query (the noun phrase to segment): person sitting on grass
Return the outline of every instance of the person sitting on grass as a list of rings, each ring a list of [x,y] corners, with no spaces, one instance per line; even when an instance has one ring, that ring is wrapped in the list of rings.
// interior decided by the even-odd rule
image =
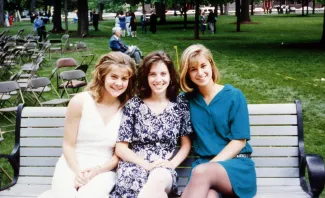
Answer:
[[[128,55],[134,58],[137,65],[139,65],[141,60],[142,54],[141,50],[136,46],[129,46],[123,43],[121,39],[120,38],[122,34],[122,30],[121,27],[114,27],[112,30],[113,35],[110,39],[109,43],[109,47],[114,51],[119,51]]]

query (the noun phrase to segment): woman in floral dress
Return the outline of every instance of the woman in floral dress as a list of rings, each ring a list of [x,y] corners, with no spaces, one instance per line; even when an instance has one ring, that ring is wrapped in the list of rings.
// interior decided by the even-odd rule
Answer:
[[[177,191],[177,174],[175,169],[186,157],[189,153],[191,146],[190,140],[188,136],[192,131],[190,120],[188,104],[183,95],[177,96],[179,88],[179,80],[178,75],[170,58],[167,54],[161,51],[157,51],[151,53],[144,58],[144,63],[139,69],[137,96],[128,101],[125,107],[117,141],[116,150],[117,155],[122,159],[119,163],[117,171],[117,182],[115,191],[111,197],[118,198],[122,198],[167,197],[167,194],[173,191]],[[179,139],[181,143],[181,148],[176,152],[176,146]]]

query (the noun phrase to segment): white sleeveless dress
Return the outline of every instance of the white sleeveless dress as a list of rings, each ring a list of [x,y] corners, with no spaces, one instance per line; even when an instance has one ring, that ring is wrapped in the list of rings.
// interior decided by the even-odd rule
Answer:
[[[79,165],[81,170],[103,164],[110,160],[113,155],[119,128],[122,116],[122,110],[121,108],[106,126],[105,125],[96,107],[96,104],[94,100],[88,92],[83,92],[84,96],[84,102],[78,132],[75,151]],[[52,182],[51,192],[46,192],[44,197],[63,198],[107,198],[110,192],[113,188],[115,184],[116,173],[112,171],[101,173],[88,182],[85,186],[80,187],[77,191],[74,187],[74,183],[75,175],[69,167],[63,155],[62,155],[57,162]]]

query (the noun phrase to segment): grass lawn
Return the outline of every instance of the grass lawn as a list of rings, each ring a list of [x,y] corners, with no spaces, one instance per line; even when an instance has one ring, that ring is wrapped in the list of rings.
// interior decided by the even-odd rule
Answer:
[[[176,63],[176,55],[174,46],[178,47],[179,57],[185,48],[194,43],[200,43],[205,45],[213,52],[214,58],[221,72],[221,84],[229,83],[241,89],[245,94],[249,103],[290,103],[297,99],[302,99],[306,153],[315,153],[325,156],[325,135],[324,131],[325,125],[325,83],[319,79],[325,78],[325,50],[312,47],[309,43],[319,42],[322,32],[323,14],[304,17],[292,15],[288,16],[275,15],[269,16],[251,16],[252,20],[259,23],[250,25],[242,25],[240,33],[235,32],[235,16],[220,16],[217,23],[217,32],[214,36],[207,32],[198,40],[193,40],[193,24],[184,30],[181,25],[175,25],[157,26],[157,34],[141,34],[141,27],[138,28],[137,38],[122,38],[127,45],[137,45],[145,54],[158,49],[168,52]],[[109,51],[108,42],[114,22],[111,20],[100,23],[98,32],[90,31],[88,38],[81,39],[76,36],[76,25],[69,23],[71,42],[82,40],[87,43],[91,50],[96,55],[95,60]],[[59,54],[55,54],[50,61],[48,57],[46,64],[38,73],[39,76],[49,76],[50,71],[54,68],[56,59],[60,57]],[[13,145],[13,133],[6,133],[4,142],[0,144],[0,153],[9,153]],[[21,28],[25,28],[25,35],[33,29],[29,23],[25,22],[14,26],[10,32],[14,34]],[[82,60],[80,55],[87,52],[78,53],[66,52],[62,57],[74,57],[78,62]],[[0,160],[6,170],[12,173],[8,165]],[[171,17],[166,20],[181,20],[180,17]],[[59,38],[63,35],[53,35],[49,38]],[[0,117],[0,125],[6,123]],[[46,29],[51,30],[51,24]],[[91,68],[95,65],[93,61]],[[90,71],[88,75],[90,80]]]

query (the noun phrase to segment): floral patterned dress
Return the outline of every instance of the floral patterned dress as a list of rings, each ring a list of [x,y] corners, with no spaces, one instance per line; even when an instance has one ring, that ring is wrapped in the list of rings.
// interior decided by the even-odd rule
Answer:
[[[170,102],[161,114],[155,114],[139,97],[135,97],[129,100],[125,106],[117,142],[129,142],[129,148],[134,152],[145,160],[151,163],[159,159],[169,160],[173,157],[178,140],[182,136],[189,135],[192,131],[190,119],[188,102],[183,95],[178,95],[176,102]],[[142,167],[130,162],[121,160],[118,165],[117,172],[117,178],[115,190],[112,194],[110,198],[135,198],[147,181],[150,172]],[[177,172],[173,169],[167,168],[171,174],[173,180],[172,187],[172,191],[177,191]]]

